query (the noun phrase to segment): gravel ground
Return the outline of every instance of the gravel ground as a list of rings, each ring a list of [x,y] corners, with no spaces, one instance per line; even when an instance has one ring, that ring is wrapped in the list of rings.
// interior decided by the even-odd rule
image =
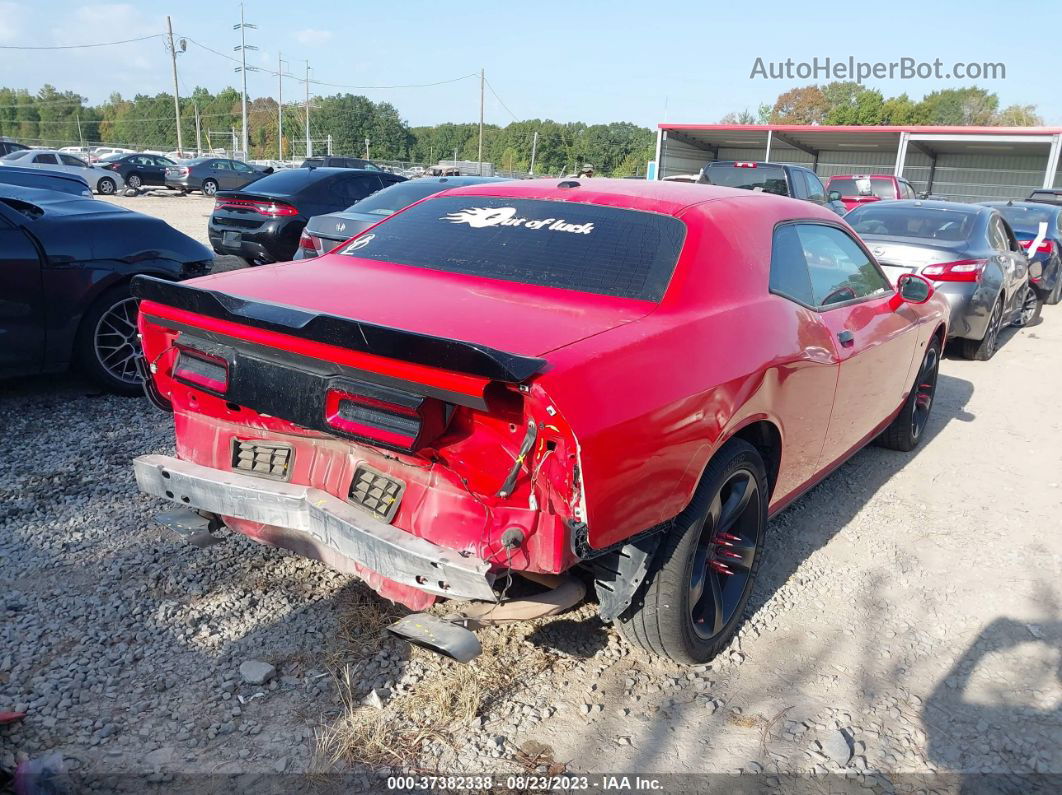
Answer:
[[[992,786],[1018,792],[1034,788],[1030,773],[1062,774],[1062,541],[1062,419],[1055,408],[1062,385],[1062,307],[1046,307],[1040,326],[1008,333],[1000,353],[988,363],[945,358],[927,439],[913,455],[868,448],[770,524],[765,560],[747,624],[728,650],[707,667],[682,669],[629,650],[588,606],[560,618],[483,630],[484,655],[465,667],[380,637],[381,626],[400,614],[351,578],[223,530],[224,542],[202,550],[187,546],[151,523],[161,504],[137,493],[129,461],[139,453],[172,453],[171,420],[141,400],[101,395],[73,376],[0,383],[0,427],[8,453],[0,461],[0,708],[28,711],[22,723],[0,728],[0,769],[58,750],[87,787],[142,790],[145,776],[163,788],[225,789],[217,774],[245,774],[240,790],[327,786],[329,779],[281,778],[277,773],[402,768],[469,774],[489,771],[807,774],[834,791],[841,783],[899,790],[960,788],[954,774],[999,774]],[[172,197],[114,198],[203,238],[209,200]],[[372,788],[356,777],[345,788]]]

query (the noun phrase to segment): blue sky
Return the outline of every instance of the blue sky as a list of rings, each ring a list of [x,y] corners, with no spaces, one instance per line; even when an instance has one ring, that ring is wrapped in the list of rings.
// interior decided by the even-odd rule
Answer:
[[[1053,38],[1039,32],[1062,30],[1062,4],[1056,0],[928,2],[680,3],[566,1],[445,3],[408,0],[387,3],[247,0],[247,20],[258,25],[247,40],[260,48],[250,62],[273,69],[280,50],[298,75],[309,58],[315,78],[335,83],[372,86],[428,83],[475,73],[482,67],[504,105],[487,91],[487,121],[503,124],[515,117],[589,122],[630,121],[651,127],[660,122],[715,122],[725,113],[773,100],[782,90],[814,81],[749,79],[756,56],[769,61],[810,61],[813,57],[888,62],[907,56],[924,61],[1005,62],[1006,80],[867,80],[887,95],[905,91],[915,99],[932,90],[979,84],[998,93],[1003,104],[1036,104],[1047,124],[1062,125],[1062,99],[1051,67]],[[164,31],[166,12],[172,14],[175,32],[229,55],[238,40],[239,3],[228,0],[97,4],[63,0],[0,0],[0,45],[68,45],[130,38]],[[172,90],[170,67],[161,39],[90,50],[38,51],[0,50],[0,85],[38,89],[44,82],[76,91],[98,103],[114,90],[126,95]],[[412,125],[478,118],[478,80],[470,79],[436,87],[354,91],[393,103]],[[214,90],[239,83],[231,63],[191,44],[179,60],[182,94],[199,84]],[[251,72],[249,94],[276,94],[276,77]],[[302,82],[286,80],[286,97],[302,96]],[[314,86],[316,93],[333,93],[341,89]]]

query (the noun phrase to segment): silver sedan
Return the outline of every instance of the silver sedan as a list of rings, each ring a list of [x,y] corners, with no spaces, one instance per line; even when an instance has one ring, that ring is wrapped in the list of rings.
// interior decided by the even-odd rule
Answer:
[[[0,165],[9,165],[69,173],[83,177],[94,191],[103,195],[112,195],[124,187],[124,181],[118,173],[89,163],[81,158],[69,153],[45,149],[29,149],[14,151],[0,158]]]

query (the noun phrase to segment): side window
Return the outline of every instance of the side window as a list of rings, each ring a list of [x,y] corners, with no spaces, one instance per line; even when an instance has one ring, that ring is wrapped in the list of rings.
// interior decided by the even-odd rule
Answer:
[[[773,236],[769,286],[770,292],[808,306],[815,305],[807,265],[795,224],[786,224],[776,228]]]
[[[1001,220],[998,216],[994,216],[989,223],[989,239],[992,247],[998,251],[1009,251],[1010,248],[1006,233],[1003,227]]]
[[[33,163],[42,164],[59,165],[59,162],[57,158],[54,154],[38,154],[33,159]]]
[[[219,170],[231,170],[230,161],[222,160],[215,160],[210,165],[212,169]]]
[[[912,186],[905,180],[900,180],[901,194],[900,198],[905,199],[912,199],[916,197]]]
[[[237,161],[231,161],[231,166],[236,172],[246,174],[253,173],[254,169],[250,166],[244,163]]]
[[[865,252],[846,232],[834,227],[818,224],[796,224],[796,230],[809,274],[814,306],[822,307],[857,299],[890,293],[891,289],[888,282]]]
[[[813,201],[822,202],[826,201],[826,194],[822,184],[818,177],[813,173],[809,171],[804,171],[804,176],[806,180],[808,189],[808,198]]]
[[[338,198],[351,204],[379,190],[381,186],[379,179],[375,177],[365,176],[359,176],[352,179],[342,179],[333,184],[332,191]]]
[[[789,175],[789,188],[787,193],[780,195],[788,195],[792,197],[801,199],[806,197],[807,191],[807,185],[802,172],[798,169],[790,169],[788,173]]]

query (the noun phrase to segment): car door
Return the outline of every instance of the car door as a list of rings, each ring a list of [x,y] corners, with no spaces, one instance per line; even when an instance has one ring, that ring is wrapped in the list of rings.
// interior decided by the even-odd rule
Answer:
[[[173,162],[163,157],[153,156],[149,158],[151,165],[147,167],[149,169],[146,175],[145,183],[152,185],[161,186],[165,185],[165,171],[167,167],[173,165]]]
[[[993,213],[987,225],[989,243],[994,252],[994,256],[1003,271],[1004,307],[1009,311],[1014,309],[1016,303],[1020,298],[1020,291],[1028,279],[1028,260],[1008,225],[999,213]]]
[[[912,378],[911,370],[917,344],[916,315],[910,307],[893,301],[896,294],[885,275],[864,247],[845,228],[822,222],[802,222],[793,224],[809,271],[813,307],[829,331],[838,370],[837,390],[820,460],[820,468],[828,467],[862,442],[899,408]]]
[[[45,337],[44,301],[41,266],[37,249],[28,233],[23,230],[18,212],[0,204],[0,373],[9,374],[38,371],[43,364]]]
[[[85,161],[72,155],[60,153],[58,156],[61,162],[61,170],[85,178],[89,185],[94,187],[96,183],[96,179],[98,175],[94,174],[91,166]]]

